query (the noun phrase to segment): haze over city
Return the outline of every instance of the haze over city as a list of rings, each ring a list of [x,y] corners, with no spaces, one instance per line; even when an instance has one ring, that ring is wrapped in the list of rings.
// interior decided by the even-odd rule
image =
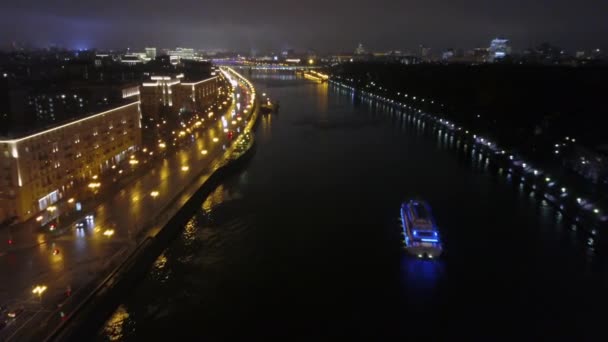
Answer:
[[[509,1],[459,0],[453,1],[429,0],[383,1],[346,0],[328,1],[315,0],[299,2],[264,0],[254,2],[242,0],[212,2],[180,0],[171,2],[152,0],[86,2],[69,0],[49,1],[26,0],[17,2],[4,0],[0,6],[0,46],[8,46],[15,41],[38,47],[53,45],[74,49],[143,47],[148,46],[172,47],[187,46],[199,49],[266,50],[279,50],[287,48],[306,49],[311,48],[326,52],[351,51],[360,41],[373,50],[412,49],[422,44],[436,48],[460,47],[471,48],[486,46],[489,40],[496,37],[507,37],[515,48],[522,49],[547,41],[567,49],[594,48],[605,48],[608,25],[604,15],[608,12],[608,3],[594,0],[585,0],[574,3],[566,0]]]

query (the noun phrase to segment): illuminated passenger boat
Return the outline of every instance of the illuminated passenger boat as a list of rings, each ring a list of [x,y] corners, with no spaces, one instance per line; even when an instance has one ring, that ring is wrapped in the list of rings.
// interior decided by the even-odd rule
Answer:
[[[440,256],[442,252],[442,245],[438,229],[434,219],[432,216],[430,207],[426,202],[415,200],[409,200],[411,201],[402,203],[401,208],[401,217],[403,226],[405,246],[408,252],[420,258],[436,258]]]

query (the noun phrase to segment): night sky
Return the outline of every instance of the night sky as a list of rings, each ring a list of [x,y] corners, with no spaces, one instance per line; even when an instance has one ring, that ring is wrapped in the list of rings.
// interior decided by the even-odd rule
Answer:
[[[352,51],[360,41],[371,50],[412,49],[421,44],[440,49],[451,47],[469,48],[488,45],[491,38],[498,36],[509,38],[515,48],[527,48],[546,40],[567,49],[606,47],[608,32],[608,0],[504,0],[384,0],[374,1],[352,0],[307,0],[303,1],[273,0],[230,0],[214,1],[192,0],[7,0],[0,2],[0,43],[4,47],[14,41],[42,46],[54,44],[70,48],[105,48],[130,47],[138,49],[144,46],[171,47],[179,46],[206,49],[237,49],[241,51],[293,48],[298,49],[312,48],[321,51]]]

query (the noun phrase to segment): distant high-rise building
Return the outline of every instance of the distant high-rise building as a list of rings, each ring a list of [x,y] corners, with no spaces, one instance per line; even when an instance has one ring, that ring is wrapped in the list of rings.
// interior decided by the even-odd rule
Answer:
[[[150,59],[150,60],[154,60],[155,59],[157,55],[157,51],[155,47],[146,47],[145,50],[146,57]]]
[[[473,60],[478,63],[485,63],[489,61],[489,52],[488,48],[475,48],[472,53],[473,55]]]
[[[489,49],[489,56],[492,61],[501,59],[505,57],[511,53],[511,48],[507,39],[495,38],[491,42]]]
[[[355,50],[355,55],[362,55],[366,54],[366,49],[365,51],[364,47],[362,43],[359,43],[358,47]]]
[[[281,52],[281,56],[284,58],[289,58],[294,57],[295,53],[294,49],[289,48],[287,49],[286,49]]]
[[[122,56],[121,57],[121,63],[132,66],[144,63],[144,60],[142,59],[142,55],[134,53],[129,53],[131,54],[126,54]]]
[[[177,59],[192,60],[193,60],[197,59],[193,48],[179,48],[179,47],[175,49],[177,50],[168,51],[168,55],[171,57],[177,57]]]
[[[450,48],[445,51],[444,51],[442,55],[442,59],[446,61],[452,59],[455,55],[454,49]]]
[[[420,48],[419,52],[420,56],[423,61],[426,61],[431,58],[430,57],[431,53],[431,49],[430,48],[423,45],[420,45],[419,48]]]

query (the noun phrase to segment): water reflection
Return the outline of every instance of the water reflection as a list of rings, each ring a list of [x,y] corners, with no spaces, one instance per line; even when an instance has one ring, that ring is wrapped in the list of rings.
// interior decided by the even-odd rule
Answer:
[[[215,206],[224,202],[225,189],[223,185],[220,185],[209,195],[202,205],[203,210],[208,212],[209,211]]]
[[[184,229],[182,236],[183,236],[184,242],[187,246],[191,244],[195,241],[197,232],[198,222],[196,216],[191,219],[188,222],[185,226]],[[205,210],[207,209],[202,209]]]
[[[444,262],[441,260],[425,260],[409,256],[404,254],[402,258],[402,274],[404,283],[410,288],[421,290],[430,290],[436,287],[444,274]]]
[[[328,91],[328,87],[329,87],[327,83],[321,83],[323,84],[319,84],[315,85],[315,96],[317,100],[317,108],[316,108],[319,113],[326,113],[328,110],[328,98],[329,94]]]
[[[119,341],[124,339],[128,333],[134,332],[134,327],[129,325],[134,325],[134,322],[130,320],[130,316],[125,305],[121,305],[117,309],[106,323],[103,330],[106,338],[110,341]]]

